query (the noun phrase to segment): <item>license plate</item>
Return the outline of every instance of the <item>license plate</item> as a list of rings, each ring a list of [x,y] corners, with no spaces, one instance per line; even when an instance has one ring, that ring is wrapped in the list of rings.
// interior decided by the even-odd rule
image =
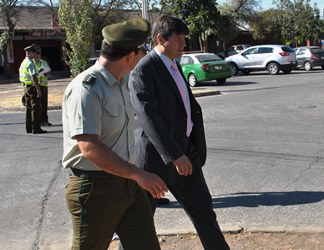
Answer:
[[[214,66],[214,69],[218,70],[222,69],[222,66]]]

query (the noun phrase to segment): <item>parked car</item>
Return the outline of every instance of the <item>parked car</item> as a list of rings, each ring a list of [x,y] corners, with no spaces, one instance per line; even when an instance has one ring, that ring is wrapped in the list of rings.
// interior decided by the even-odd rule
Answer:
[[[294,49],[296,53],[297,62],[298,64],[297,68],[303,68],[308,71],[312,70],[314,68],[312,67],[321,66],[323,70],[324,68],[324,50],[317,46],[305,46],[301,47],[298,47]]]
[[[225,61],[229,62],[231,66],[232,75],[237,75],[240,70],[243,74],[247,74],[252,71],[266,70],[272,75],[278,74],[281,69],[285,74],[289,73],[297,66],[297,62],[295,52],[291,47],[283,45],[260,45],[256,46],[253,46],[246,49],[242,52],[238,54],[225,58]]]
[[[185,54],[181,56],[180,62],[184,76],[188,81],[191,87],[197,86],[200,82],[205,81],[216,80],[218,84],[225,84],[227,78],[231,77],[231,69],[229,64],[222,59],[216,55],[212,53],[192,53],[188,54]]]
[[[239,44],[237,45],[233,45],[228,48],[227,55],[228,56],[234,55],[239,53],[243,51],[245,49],[251,47],[251,45],[245,44]],[[216,54],[223,59],[226,57],[225,53],[224,52],[220,52]]]

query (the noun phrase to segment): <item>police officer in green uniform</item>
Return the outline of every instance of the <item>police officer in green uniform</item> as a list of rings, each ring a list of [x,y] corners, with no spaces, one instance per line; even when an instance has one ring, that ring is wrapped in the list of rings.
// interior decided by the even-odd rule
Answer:
[[[144,55],[146,48],[144,44],[150,32],[150,25],[148,21],[142,18],[136,18],[104,27],[102,31],[103,38],[100,56],[96,63],[73,79],[64,92],[62,111],[64,147],[62,162],[64,167],[69,169],[70,175],[65,191],[67,206],[72,218],[73,234],[72,249],[108,249],[113,233],[117,233],[125,249],[147,249],[151,250],[160,249],[154,226],[152,210],[147,196],[144,190],[148,191],[153,197],[160,198],[167,192],[166,184],[156,175],[147,172],[135,166],[133,127],[134,127],[134,114],[129,101],[128,82],[129,73]]]
[[[47,79],[48,74],[51,70],[48,64],[45,60],[41,59],[41,54],[42,50],[38,45],[36,49],[36,54],[34,60],[38,73],[38,77],[40,88],[42,93],[41,100],[41,125],[44,126],[49,126],[53,125],[48,121],[48,111],[47,113],[48,107],[48,77]]]
[[[36,54],[37,48],[36,43],[24,48],[26,54],[25,58],[21,64],[19,70],[20,81],[24,88],[24,95],[22,99],[24,106],[26,106],[26,132],[29,133],[37,134],[48,133],[45,131],[40,128],[41,124],[40,120],[41,104],[41,92],[37,76],[38,76],[38,72],[35,64],[33,60]]]

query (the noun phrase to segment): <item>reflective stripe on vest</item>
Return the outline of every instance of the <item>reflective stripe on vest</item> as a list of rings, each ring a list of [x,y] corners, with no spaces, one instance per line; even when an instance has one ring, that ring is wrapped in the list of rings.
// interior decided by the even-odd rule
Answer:
[[[28,71],[27,66],[30,62],[28,58],[25,58],[21,65],[19,69],[19,76],[20,82],[21,82],[25,85],[32,85],[33,83],[32,78]]]

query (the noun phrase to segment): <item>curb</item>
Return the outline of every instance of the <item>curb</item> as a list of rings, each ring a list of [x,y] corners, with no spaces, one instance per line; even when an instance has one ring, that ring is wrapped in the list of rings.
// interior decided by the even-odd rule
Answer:
[[[0,108],[0,113],[18,112],[24,112],[25,110],[25,108],[23,107],[11,107],[7,108]],[[201,97],[213,95],[219,95],[222,93],[219,91],[207,91],[205,92],[199,92],[193,93],[194,97]],[[60,110],[62,109],[62,105],[61,104],[58,104],[54,105],[48,106],[48,110]]]
[[[278,233],[289,233],[287,234],[292,233],[290,234],[297,233],[306,233],[313,234],[311,233],[319,234],[323,234],[324,232],[324,227],[316,227],[312,226],[308,227],[304,227],[286,226],[287,227],[270,226],[266,227],[262,226],[248,226],[244,228],[241,226],[221,226],[221,229],[222,233],[229,234],[252,233],[250,234],[265,233],[271,234]],[[184,235],[188,234],[197,235],[197,231],[193,228],[189,228],[191,229],[183,229],[179,230],[179,229],[174,230],[170,229],[166,230],[159,230],[158,229],[157,234],[162,236],[162,235],[166,236],[171,235]]]

